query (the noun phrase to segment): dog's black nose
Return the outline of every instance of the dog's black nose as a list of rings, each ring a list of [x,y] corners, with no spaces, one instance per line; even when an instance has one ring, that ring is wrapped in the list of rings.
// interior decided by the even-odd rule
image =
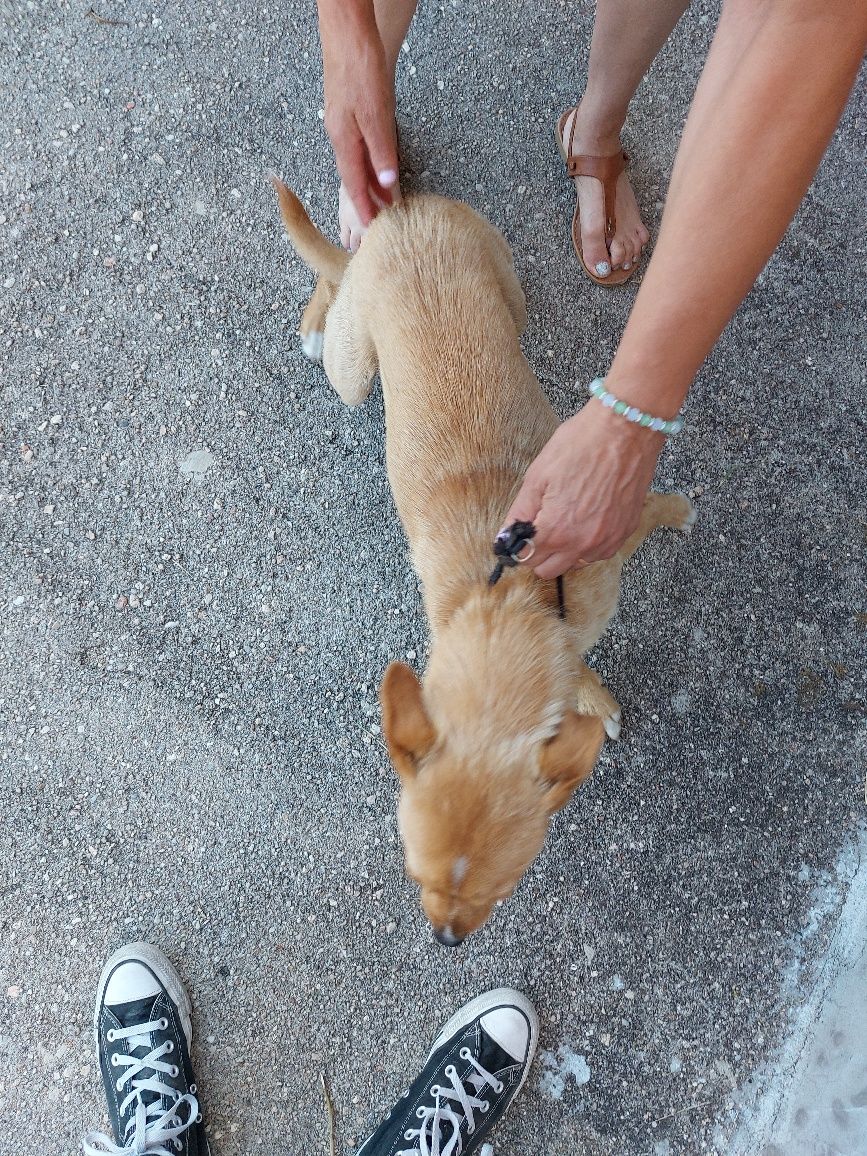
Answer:
[[[434,937],[441,945],[449,947],[456,947],[461,945],[463,941],[463,937],[458,937],[453,934],[450,928],[445,928],[441,930],[434,928]]]

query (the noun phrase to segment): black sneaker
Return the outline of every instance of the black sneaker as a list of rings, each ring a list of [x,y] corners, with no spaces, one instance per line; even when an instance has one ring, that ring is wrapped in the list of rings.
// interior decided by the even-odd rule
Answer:
[[[92,1131],[82,1141],[85,1156],[140,1156],[210,1156],[196,1094],[197,1090],[190,1059],[191,1029],[191,1004],[175,969],[159,949],[146,943],[133,943],[116,951],[104,966],[99,982],[94,1021],[95,1038],[114,1139]]]
[[[480,1148],[525,1081],[538,1041],[538,1018],[528,999],[516,990],[501,988],[489,992],[468,1003],[445,1024],[434,1041],[424,1069],[373,1135],[359,1149],[356,1156],[470,1156]]]

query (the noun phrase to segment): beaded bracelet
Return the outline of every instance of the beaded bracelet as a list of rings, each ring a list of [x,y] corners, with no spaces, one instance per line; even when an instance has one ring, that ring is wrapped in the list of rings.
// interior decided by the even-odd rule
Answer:
[[[652,416],[618,399],[605,389],[605,378],[597,378],[589,384],[589,393],[597,399],[606,407],[623,416],[629,421],[667,436],[671,436],[680,432],[684,425],[684,418],[680,415],[671,421]]]

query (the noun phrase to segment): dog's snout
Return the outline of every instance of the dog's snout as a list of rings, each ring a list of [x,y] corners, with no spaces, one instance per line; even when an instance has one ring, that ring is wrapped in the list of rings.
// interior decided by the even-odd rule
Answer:
[[[455,935],[449,926],[441,929],[434,929],[434,938],[442,945],[448,947],[456,947],[462,944],[464,937]]]

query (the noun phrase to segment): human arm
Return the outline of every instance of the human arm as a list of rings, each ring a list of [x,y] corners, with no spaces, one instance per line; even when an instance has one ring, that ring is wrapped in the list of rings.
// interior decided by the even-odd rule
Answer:
[[[676,159],[659,239],[606,381],[606,389],[629,404],[663,418],[675,417],[699,368],[781,238],[813,176],[845,104],[867,44],[867,6],[860,0],[727,0],[695,95]],[[534,521],[537,527],[532,564],[541,577],[551,577],[579,563],[611,556],[635,528],[663,441],[660,434],[632,425],[594,400],[561,426],[528,471],[522,489],[503,522]]]
[[[331,140],[340,178],[365,228],[383,203],[389,204],[398,178],[398,160],[395,121],[394,75],[397,56],[415,9],[414,0],[318,0],[320,36],[322,45],[325,94],[325,126]]]

